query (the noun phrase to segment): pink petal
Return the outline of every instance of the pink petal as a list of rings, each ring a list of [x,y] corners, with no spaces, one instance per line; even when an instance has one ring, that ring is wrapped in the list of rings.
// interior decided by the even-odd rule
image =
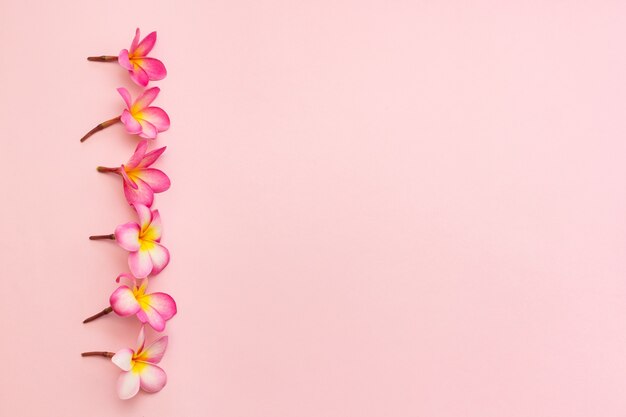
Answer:
[[[144,120],[149,122],[156,127],[158,132],[160,132],[168,130],[170,126],[170,121],[169,117],[165,111],[158,107],[148,107],[139,112],[135,114],[135,117],[140,120]]]
[[[143,128],[141,124],[132,116],[128,110],[124,109],[121,116],[121,121],[124,125],[127,132],[131,134],[139,134]]]
[[[144,120],[139,119],[138,121],[141,125],[142,129],[140,133],[139,132],[139,136],[148,139],[154,139],[157,137],[158,131],[154,125]]]
[[[142,57],[147,56],[154,46],[156,42],[157,36],[156,30],[147,35],[139,44],[133,52],[133,56],[138,57]]]
[[[168,343],[168,336],[163,336],[142,350],[141,354],[138,355],[134,358],[138,361],[146,362],[155,364],[160,362],[165,353]]]
[[[127,168],[132,169],[136,168],[143,161],[145,157],[148,146],[148,140],[141,140],[138,144],[133,154],[129,160],[126,165]]]
[[[129,59],[129,51],[125,49],[121,50],[118,56],[118,63],[124,68],[129,71],[133,69],[133,65],[131,63]]]
[[[153,87],[148,89],[141,95],[136,99],[132,106],[131,110],[133,114],[141,111],[146,108],[155,100],[158,95],[160,91],[160,87]]]
[[[159,391],[166,385],[167,381],[167,376],[165,372],[159,367],[155,365],[144,363],[139,373],[140,379],[140,385],[143,390],[150,393],[154,393]]]
[[[121,278],[125,278],[127,279],[135,285],[136,285],[136,281],[134,277],[131,275],[127,273],[122,273],[117,276],[116,281],[118,283],[120,282]]]
[[[144,87],[147,86],[148,82],[149,82],[149,78],[146,72],[141,67],[136,64],[132,62],[131,62],[133,65],[133,69],[129,71],[131,79],[137,84]]]
[[[166,321],[172,318],[177,312],[177,307],[174,299],[170,295],[160,292],[147,295],[142,298],[142,301],[146,301],[149,305],[156,309],[163,318]]]
[[[110,305],[115,313],[123,317],[125,317],[136,314],[141,308],[141,307],[132,290],[124,285],[117,288],[112,294],[109,299]]]
[[[144,182],[151,188],[153,192],[158,193],[163,192],[170,188],[171,183],[169,179],[166,174],[159,170],[151,168],[138,170],[133,172],[133,175],[137,177]]]
[[[117,90],[122,97],[128,109],[130,109],[132,106],[132,99],[128,90],[122,87],[121,87],[117,89]]]
[[[117,383],[117,391],[119,398],[124,400],[129,399],[133,397],[138,393],[140,386],[140,376],[137,372],[131,371],[123,372],[119,377]]]
[[[140,204],[148,206],[153,205],[154,195],[153,191],[150,186],[140,179],[136,178],[134,182],[137,186],[137,190],[130,187],[124,182],[124,193],[128,203],[132,205],[136,204]]]
[[[153,217],[153,213],[147,206],[140,204],[133,204],[134,207],[138,215],[139,223],[141,227],[141,231],[144,232],[149,226],[152,221]]]
[[[134,352],[131,348],[125,348],[118,351],[111,359],[114,364],[124,371],[130,371],[132,368],[132,363]]]
[[[166,267],[169,262],[170,258],[169,251],[163,246],[155,242],[155,246],[149,252],[153,268],[151,272],[152,275],[155,275],[159,273]]]
[[[138,278],[144,278],[148,276],[153,270],[153,263],[150,255],[148,251],[144,250],[138,250],[138,251],[129,253],[128,261],[129,267],[134,276]]]
[[[130,51],[132,53],[135,51],[139,43],[140,35],[140,29],[138,28],[137,27],[135,35],[131,44]]]
[[[137,312],[137,318],[143,323],[148,323],[155,331],[162,332],[165,328],[165,321],[158,311],[153,308],[149,305],[142,305],[141,310]]]
[[[138,187],[137,183],[132,179],[128,176],[128,173],[125,166],[123,164],[120,169],[119,172],[122,177],[124,181],[124,185],[134,189],[137,189]]]
[[[136,349],[135,351],[138,356],[142,351],[144,347],[145,343],[145,331],[144,326],[141,326],[140,332],[139,332],[137,341],[136,345]]]
[[[149,226],[142,230],[142,240],[146,241],[159,242],[162,236],[163,230],[160,214],[158,210],[154,210],[152,213],[152,218]]]
[[[140,230],[139,225],[133,222],[129,222],[118,226],[115,231],[115,236],[117,244],[126,250],[132,252],[139,250],[140,246],[139,236]]]
[[[166,147],[162,147],[154,150],[146,154],[145,155],[141,162],[135,167],[137,168],[145,168],[151,166],[160,156],[166,149]]]
[[[160,60],[153,58],[143,58],[134,60],[139,66],[141,66],[148,76],[150,80],[156,81],[164,79],[167,75],[167,71],[164,65]]]

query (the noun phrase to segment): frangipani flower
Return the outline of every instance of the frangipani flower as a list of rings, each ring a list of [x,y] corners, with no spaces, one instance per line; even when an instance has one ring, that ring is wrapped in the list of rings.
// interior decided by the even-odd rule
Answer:
[[[119,316],[124,317],[135,315],[143,324],[147,323],[155,330],[160,332],[165,329],[166,322],[174,316],[177,312],[177,307],[174,299],[168,294],[159,292],[147,294],[145,293],[148,285],[148,279],[143,279],[139,285],[135,278],[128,274],[120,274],[115,282],[120,282],[120,278],[124,277],[132,281],[132,289],[126,285],[119,286],[111,295],[109,300],[110,306],[104,309],[100,312],[84,320],[83,323],[88,323],[113,311]]]
[[[110,297],[110,304],[114,312],[119,315],[124,317],[135,315],[143,324],[147,323],[155,330],[160,332],[165,329],[166,321],[172,318],[177,312],[177,307],[173,298],[169,295],[165,293],[160,292],[145,294],[148,284],[148,279],[143,279],[139,286],[135,279],[127,274],[121,274],[117,279],[118,283],[121,277],[131,278],[133,285],[132,289],[125,284],[116,289]]]
[[[156,42],[157,36],[156,32],[152,32],[139,43],[140,33],[139,28],[137,28],[136,33],[131,45],[130,50],[123,49],[119,54],[118,61],[121,66],[128,70],[132,80],[137,84],[146,87],[149,81],[163,80],[167,74],[166,68],[160,60],[153,58],[148,58],[147,56],[154,46]]]
[[[142,138],[152,139],[156,138],[158,133],[169,129],[170,125],[170,120],[166,112],[158,107],[149,107],[151,103],[155,100],[160,91],[159,87],[154,87],[147,90],[133,102],[129,92],[124,88],[118,88],[118,91],[126,103],[127,107],[122,113],[120,120],[125,126],[127,132],[131,134],[137,134]]]
[[[108,358],[124,372],[119,377],[117,383],[117,392],[120,399],[129,399],[135,396],[138,392],[140,388],[146,392],[153,393],[160,391],[167,384],[167,376],[164,370],[157,365],[161,360],[166,350],[168,342],[168,336],[163,336],[145,348],[145,336],[144,327],[142,326],[138,337],[136,349],[126,348],[120,350],[116,353],[102,351],[85,352],[80,355],[84,357],[91,356],[103,356]]]
[[[163,80],[167,74],[164,64],[158,59],[146,57],[153,48],[156,42],[157,36],[156,32],[152,32],[140,41],[140,31],[137,27],[136,33],[131,45],[130,50],[125,49],[121,50],[118,56],[96,56],[86,58],[90,61],[109,62],[118,61],[123,68],[127,69],[133,81],[141,86],[147,86],[149,81]]]
[[[155,99],[161,90],[157,86],[147,90],[133,102],[129,92],[124,88],[118,88],[118,91],[127,105],[127,109],[124,109],[121,115],[101,123],[95,127],[82,137],[80,141],[83,142],[95,133],[120,122],[124,124],[126,131],[131,134],[137,134],[141,137],[149,139],[155,139],[158,133],[169,129],[170,125],[170,120],[166,112],[162,108],[149,106]]]
[[[166,146],[147,153],[148,141],[143,139],[138,145],[134,153],[127,163],[118,168],[97,167],[98,172],[111,172],[120,175],[123,179],[123,183],[124,193],[129,204],[142,204],[148,207],[152,205],[154,197],[154,193],[160,193],[166,191],[171,185],[170,181],[166,174],[157,169],[149,168],[165,150]]]
[[[162,228],[160,216],[158,210],[152,210],[146,206],[141,204],[134,204],[133,206],[138,213],[139,223],[131,222],[126,223],[117,227],[114,234],[90,236],[90,240],[112,239],[117,241],[118,245],[130,252],[128,260],[129,266],[133,275],[138,278],[144,278],[151,274],[156,275],[166,267],[170,258],[168,250],[160,244],[162,232]]]

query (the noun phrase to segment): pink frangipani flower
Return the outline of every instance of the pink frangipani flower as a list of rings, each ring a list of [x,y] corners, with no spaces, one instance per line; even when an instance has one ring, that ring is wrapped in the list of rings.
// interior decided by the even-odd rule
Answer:
[[[142,326],[137,341],[137,346],[134,350],[130,348],[124,348],[115,353],[111,352],[101,351],[84,352],[80,355],[84,357],[93,356],[101,356],[110,358],[113,363],[120,368],[123,372],[119,377],[117,383],[117,392],[120,399],[129,399],[135,396],[141,389],[149,393],[154,393],[160,391],[167,383],[167,376],[164,370],[157,365],[163,357],[167,348],[168,340],[168,336],[163,336],[148,346],[145,346],[145,333],[144,326]]]
[[[168,115],[163,109],[149,105],[156,99],[160,91],[159,87],[154,87],[145,91],[133,102],[129,92],[125,88],[121,87],[117,89],[122,97],[127,107],[123,110],[121,115],[101,123],[95,127],[82,137],[80,141],[83,142],[95,133],[120,122],[124,124],[126,131],[131,134],[136,134],[143,138],[150,139],[155,139],[159,133],[168,130],[170,126],[170,120]]]
[[[170,181],[166,174],[159,170],[150,167],[160,156],[165,151],[166,147],[160,148],[147,153],[148,144],[148,140],[142,140],[137,146],[134,153],[126,164],[122,164],[119,168],[97,167],[98,172],[110,172],[120,175],[123,179],[123,185],[124,193],[129,204],[142,204],[150,207],[154,199],[154,193],[160,193],[166,191],[171,185]]]
[[[118,91],[128,107],[122,112],[121,121],[125,126],[127,132],[131,134],[137,134],[142,138],[152,139],[156,138],[158,133],[165,131],[170,128],[170,120],[166,112],[158,107],[150,107],[150,105],[156,98],[161,90],[157,87],[153,87],[143,92],[133,103],[129,92],[124,88],[118,88]]]
[[[133,204],[139,218],[139,223],[133,222],[128,222],[117,227],[114,234],[90,236],[90,240],[112,239],[117,241],[117,244],[129,252],[128,264],[133,275],[138,278],[144,278],[150,275],[155,275],[162,271],[168,264],[170,258],[169,251],[163,246],[160,243],[162,232],[162,228],[160,216],[158,210],[152,210],[146,206],[141,204]]]
[[[141,86],[147,86],[149,81],[155,81],[164,79],[167,74],[164,64],[158,59],[146,57],[153,48],[156,42],[157,36],[157,32],[152,32],[139,42],[140,34],[139,28],[137,28],[136,33],[131,45],[130,50],[123,49],[118,56],[118,61],[121,66],[128,70],[131,78],[134,82]]]
[[[134,315],[144,324],[147,323],[155,330],[159,332],[164,331],[167,321],[172,318],[177,312],[177,307],[173,298],[166,293],[158,292],[146,294],[146,290],[148,285],[148,278],[143,279],[140,286],[135,279],[127,274],[123,274],[118,277],[117,282],[122,277],[129,278],[132,282],[132,289],[124,284],[116,289],[110,297],[110,304],[114,312],[123,317]]]
[[[160,332],[165,329],[166,321],[170,320],[177,312],[177,308],[175,300],[168,294],[160,292],[146,294],[146,290],[148,285],[148,278],[143,279],[140,284],[133,276],[124,273],[119,275],[116,280],[119,284],[121,277],[129,279],[132,284],[132,288],[126,285],[122,285],[115,290],[111,295],[109,299],[110,306],[104,309],[100,312],[84,320],[83,323],[87,323],[112,312],[122,317],[126,317],[136,315],[140,322],[144,324],[147,323],[155,330]]]
[[[87,57],[88,61],[109,62],[117,62],[128,71],[132,80],[137,84],[144,87],[147,86],[149,81],[155,81],[164,79],[168,74],[164,65],[160,60],[148,57],[156,42],[157,36],[157,32],[152,32],[146,36],[143,40],[139,41],[140,37],[140,31],[138,27],[136,33],[129,50],[125,49],[121,50],[118,56],[111,56],[107,55]]]

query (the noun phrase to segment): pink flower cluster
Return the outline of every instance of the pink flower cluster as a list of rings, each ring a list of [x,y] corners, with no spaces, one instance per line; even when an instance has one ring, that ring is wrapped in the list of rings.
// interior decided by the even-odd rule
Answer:
[[[97,167],[99,172],[118,174],[121,178],[124,196],[137,215],[137,220],[119,225],[112,234],[91,236],[90,240],[111,239],[128,252],[128,266],[131,274],[121,273],[116,280],[119,284],[121,277],[129,281],[115,289],[109,298],[109,306],[97,314],[86,319],[85,323],[112,312],[122,317],[136,316],[141,324],[138,343],[135,349],[127,348],[114,352],[84,352],[82,356],[106,356],[123,371],[118,380],[117,389],[120,399],[127,399],[136,395],[140,389],[149,392],[158,392],[166,385],[167,375],[158,365],[165,352],[169,338],[165,335],[146,347],[145,342],[145,324],[159,332],[165,331],[166,324],[177,312],[176,301],[169,295],[162,292],[147,293],[149,277],[151,282],[170,262],[170,253],[161,241],[162,233],[162,223],[159,211],[152,208],[155,193],[162,193],[170,188],[171,183],[166,173],[153,167],[167,147],[149,150],[149,139],[156,139],[157,135],[170,127],[170,119],[162,108],[150,106],[161,90],[157,87],[147,88],[134,101],[126,88],[120,87],[118,91],[126,105],[119,116],[98,125],[82,138],[81,143],[96,132],[119,122],[123,124],[126,132],[143,138],[128,161],[118,167]],[[164,79],[168,73],[160,60],[148,57],[156,42],[156,32],[151,33],[140,41],[140,32],[138,28],[129,50],[124,49],[116,56],[88,57],[89,61],[110,62],[116,61],[129,73],[132,81],[145,88],[149,82]]]

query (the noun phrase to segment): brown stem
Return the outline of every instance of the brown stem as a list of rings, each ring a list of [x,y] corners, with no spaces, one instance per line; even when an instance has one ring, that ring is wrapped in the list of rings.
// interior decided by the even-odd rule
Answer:
[[[108,56],[104,55],[102,56],[95,56],[87,57],[88,62],[89,61],[102,62],[117,62],[118,60],[118,56]]]
[[[89,239],[92,240],[107,240],[105,239],[115,240],[115,234],[108,234],[106,235],[95,235],[89,236]]]
[[[102,130],[112,125],[117,123],[121,121],[121,116],[119,116],[101,123],[92,129],[80,139],[80,142],[83,142],[91,136],[97,132]]]
[[[115,355],[113,352],[99,351],[92,351],[88,352],[85,352],[81,353],[82,358],[83,357],[94,356],[102,356],[107,358],[111,358]]]
[[[83,321],[83,323],[87,323],[97,319],[98,318],[103,316],[112,312],[113,310],[111,306],[108,307],[104,309],[100,312],[89,317]]]
[[[117,173],[119,169],[120,168],[113,168],[98,166],[97,169],[98,172],[105,173]]]

